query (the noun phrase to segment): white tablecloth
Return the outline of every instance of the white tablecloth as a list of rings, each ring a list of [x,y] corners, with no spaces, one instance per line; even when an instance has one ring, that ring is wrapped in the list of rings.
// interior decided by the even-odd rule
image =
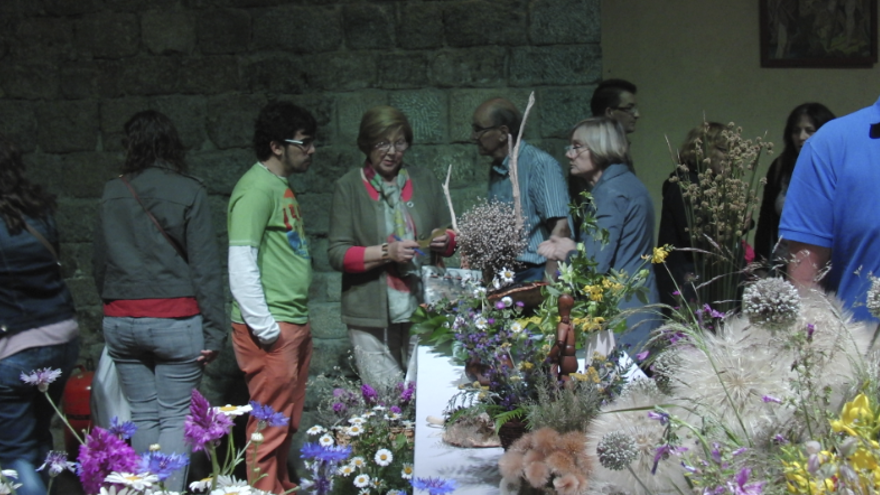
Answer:
[[[436,426],[432,426],[425,420],[429,416],[441,417],[449,399],[458,391],[458,385],[463,379],[463,367],[454,365],[450,358],[434,353],[431,347],[419,346],[417,353],[416,424],[415,438],[414,473],[416,477],[440,477],[446,479],[454,479],[459,486],[454,495],[498,494],[501,477],[498,471],[497,463],[504,451],[500,448],[469,449],[454,447],[442,441],[443,429]]]

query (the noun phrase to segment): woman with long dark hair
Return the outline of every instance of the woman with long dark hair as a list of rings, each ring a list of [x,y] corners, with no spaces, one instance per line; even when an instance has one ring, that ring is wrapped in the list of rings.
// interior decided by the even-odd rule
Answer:
[[[827,107],[819,103],[805,103],[797,107],[789,114],[784,132],[784,148],[782,153],[771,165],[766,177],[758,225],[755,236],[755,254],[760,259],[769,261],[771,265],[784,264],[788,249],[782,244],[777,247],[779,241],[778,228],[787,191],[800,151],[807,139],[826,123],[836,117]]]
[[[36,470],[44,461],[54,442],[49,427],[54,410],[38,387],[23,382],[21,376],[35,370],[47,368],[61,370],[60,376],[48,386],[47,393],[57,404],[61,397],[65,383],[77,359],[79,347],[78,330],[72,297],[62,278],[57,256],[59,245],[58,235],[52,213],[55,208],[54,197],[26,178],[21,152],[10,140],[0,134],[0,271],[0,467],[15,470],[22,485],[16,490],[19,495],[44,495],[46,491],[45,481]]]
[[[103,330],[109,353],[116,365],[123,391],[131,406],[132,420],[138,428],[132,440],[135,450],[142,453],[157,443],[165,454],[187,454],[189,449],[184,442],[184,420],[189,410],[191,393],[200,383],[204,366],[215,358],[223,346],[226,335],[222,271],[205,188],[200,181],[185,174],[184,150],[172,121],[157,111],[145,111],[134,115],[124,126],[126,157],[122,175],[106,184],[99,207],[99,218],[95,233],[93,269],[98,291],[104,302]],[[187,475],[185,469],[166,480],[166,488],[181,492]]]

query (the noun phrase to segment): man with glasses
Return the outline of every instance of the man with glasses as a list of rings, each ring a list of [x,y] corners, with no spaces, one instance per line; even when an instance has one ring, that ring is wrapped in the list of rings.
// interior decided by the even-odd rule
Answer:
[[[559,164],[552,156],[522,140],[517,163],[520,196],[528,243],[526,251],[517,258],[522,265],[516,273],[515,282],[528,282],[555,278],[557,262],[548,260],[537,253],[537,246],[552,236],[569,237],[571,233],[569,226],[568,207],[569,197],[564,177]],[[488,198],[512,204],[513,200],[511,179],[509,172],[509,141],[514,139],[513,146],[520,129],[521,115],[517,108],[507,99],[493,98],[480,105],[473,114],[471,139],[477,144],[480,154],[492,158],[489,182]]]
[[[635,132],[637,120],[640,116],[636,100],[636,87],[633,83],[620,79],[608,79],[600,83],[594,92],[590,102],[592,114],[596,117],[604,115],[620,122],[627,134]]]
[[[253,142],[258,161],[238,181],[231,196],[228,211],[229,255],[229,283],[234,300],[232,309],[233,345],[238,363],[244,374],[252,400],[267,406],[289,418],[288,425],[262,429],[256,456],[257,471],[248,469],[248,480],[258,489],[273,493],[284,493],[297,486],[288,478],[287,463],[292,435],[297,431],[302,413],[308,369],[312,351],[312,340],[308,318],[308,292],[312,276],[309,249],[298,202],[288,183],[289,174],[307,172],[315,150],[316,121],[309,112],[288,102],[273,102],[264,107],[257,118]],[[251,415],[247,427],[248,438],[257,431],[257,420]]]

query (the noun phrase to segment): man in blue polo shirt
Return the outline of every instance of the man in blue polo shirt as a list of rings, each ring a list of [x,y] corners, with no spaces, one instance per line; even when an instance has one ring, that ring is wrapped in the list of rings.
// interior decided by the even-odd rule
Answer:
[[[808,139],[801,151],[790,184],[779,228],[780,235],[788,241],[793,260],[789,265],[789,275],[795,283],[805,287],[820,287],[836,293],[854,313],[856,320],[875,320],[865,307],[866,295],[871,283],[869,274],[880,275],[880,193],[880,100],[873,105],[829,122]],[[830,269],[823,279],[818,279],[830,260]]]
[[[548,260],[537,253],[538,245],[552,236],[570,237],[568,214],[569,199],[567,186],[560,166],[557,161],[545,152],[523,141],[520,147],[518,162],[518,177],[522,210],[528,235],[527,250],[516,259],[523,265],[516,271],[515,282],[539,281],[554,278],[556,271],[556,262]],[[518,134],[522,118],[520,112],[509,100],[494,97],[480,105],[473,115],[471,139],[478,145],[480,155],[492,157],[488,194],[489,198],[512,204],[512,185],[509,170],[509,135],[515,140]]]

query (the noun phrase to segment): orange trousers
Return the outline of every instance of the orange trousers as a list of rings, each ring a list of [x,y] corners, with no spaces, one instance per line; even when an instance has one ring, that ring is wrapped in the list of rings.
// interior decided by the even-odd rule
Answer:
[[[248,465],[248,479],[256,488],[273,493],[280,494],[297,486],[289,478],[287,463],[292,437],[298,430],[303,409],[308,370],[312,353],[312,340],[309,323],[302,325],[280,322],[280,335],[269,351],[264,350],[247,326],[243,324],[233,323],[233,346],[239,367],[244,373],[251,400],[268,406],[290,418],[289,425],[285,427],[267,427],[260,432],[264,439],[257,450],[256,467],[260,470],[255,472],[252,466]],[[247,425],[247,439],[257,430],[257,420],[251,415]],[[249,464],[253,458],[253,451],[249,451],[245,459]],[[254,482],[261,474],[266,476]]]

